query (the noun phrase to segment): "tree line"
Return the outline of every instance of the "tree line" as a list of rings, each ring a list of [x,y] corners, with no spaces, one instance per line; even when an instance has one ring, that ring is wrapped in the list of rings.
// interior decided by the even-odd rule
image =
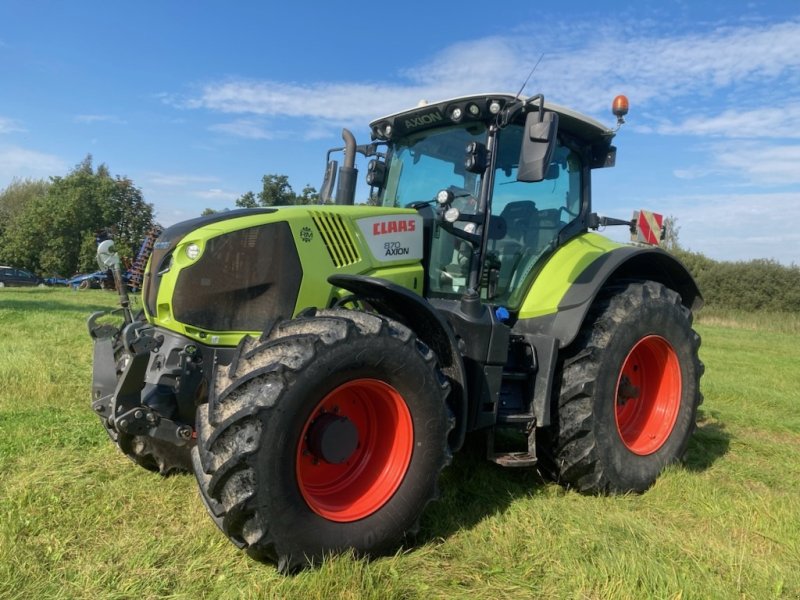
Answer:
[[[697,282],[707,306],[714,308],[731,309],[752,312],[760,311],[800,313],[800,265],[785,266],[773,260],[759,259],[738,262],[718,261],[709,258],[700,253],[677,248],[672,251],[676,257],[684,263]]]
[[[299,194],[295,193],[286,175],[276,174],[265,174],[262,178],[262,188],[259,192],[247,191],[234,202],[237,208],[251,208],[275,206],[304,205],[318,203],[320,198],[318,191],[308,183]],[[201,215],[214,214],[217,210],[206,208]]]
[[[99,269],[95,259],[98,238],[109,235],[115,242],[117,250],[123,259],[133,260],[145,235],[155,225],[153,206],[144,200],[141,190],[127,177],[112,176],[105,163],[94,168],[91,154],[65,176],[52,177],[47,180],[15,180],[0,193],[0,263],[23,268],[47,276],[56,275],[67,276],[77,272],[91,272]]]
[[[98,236],[106,234],[113,238],[123,259],[132,260],[147,232],[155,225],[153,206],[144,200],[141,190],[127,177],[111,174],[105,163],[95,167],[90,154],[66,175],[45,180],[15,180],[0,193],[0,263],[25,268],[42,275],[66,275],[97,270],[95,256]],[[685,264],[696,280],[709,307],[753,311],[777,311],[800,312],[800,265],[784,266],[772,260],[760,259],[744,262],[717,261],[681,247],[676,220],[671,216],[666,248]],[[234,202],[240,208],[319,203],[319,193],[307,184],[300,194],[295,193],[286,175],[267,174],[262,177],[262,189],[257,192],[246,192]],[[217,212],[207,208],[203,214]]]

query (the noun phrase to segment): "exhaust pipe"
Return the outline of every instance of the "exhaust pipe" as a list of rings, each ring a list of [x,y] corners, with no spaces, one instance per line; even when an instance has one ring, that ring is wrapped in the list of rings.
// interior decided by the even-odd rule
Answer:
[[[355,198],[355,192],[357,181],[358,170],[354,167],[356,154],[356,142],[354,136],[347,128],[342,130],[342,137],[345,143],[344,154],[344,163],[339,169],[339,178],[335,202],[338,205],[353,205]]]

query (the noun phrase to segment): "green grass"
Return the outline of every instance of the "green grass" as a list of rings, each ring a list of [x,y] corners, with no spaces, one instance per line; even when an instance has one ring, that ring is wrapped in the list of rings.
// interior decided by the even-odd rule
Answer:
[[[646,494],[617,497],[585,497],[542,481],[535,472],[503,470],[482,460],[479,451],[461,452],[442,478],[442,500],[428,507],[417,542],[390,557],[367,561],[343,555],[293,577],[279,576],[272,566],[254,562],[231,545],[204,514],[191,475],[163,479],[135,466],[112,446],[89,407],[92,347],[83,323],[90,311],[114,305],[114,293],[3,289],[0,298],[0,598],[412,598],[800,598],[800,356],[797,317],[719,314],[701,317],[698,328],[704,340],[701,354],[707,368],[700,422],[684,466],[670,468]]]

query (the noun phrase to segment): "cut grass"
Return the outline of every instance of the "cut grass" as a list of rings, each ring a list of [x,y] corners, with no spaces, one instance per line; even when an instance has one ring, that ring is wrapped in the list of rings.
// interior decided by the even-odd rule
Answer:
[[[797,409],[798,369],[797,320],[728,314],[725,321],[700,319],[698,329],[704,340],[701,355],[707,369],[703,382],[705,401],[685,465],[671,467],[645,495],[588,498],[543,481],[532,470],[503,470],[483,460],[480,446],[459,453],[441,479],[442,498],[425,512],[417,541],[395,555],[370,561],[346,555],[329,559],[319,568],[286,578],[235,549],[206,516],[191,475],[163,479],[136,466],[113,448],[89,407],[92,347],[84,325],[89,312],[114,305],[115,295],[100,291],[0,290],[0,564],[0,598],[376,598],[800,598],[800,417]]]

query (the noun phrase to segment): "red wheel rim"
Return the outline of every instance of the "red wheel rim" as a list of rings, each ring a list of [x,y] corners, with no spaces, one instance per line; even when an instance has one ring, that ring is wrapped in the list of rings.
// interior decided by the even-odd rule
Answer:
[[[350,522],[369,516],[386,504],[399,487],[409,467],[414,441],[413,426],[409,410],[401,394],[393,387],[382,381],[371,379],[357,379],[341,385],[328,394],[315,408],[305,424],[297,449],[296,472],[299,488],[307,504],[314,512],[327,519],[339,522]],[[331,442],[337,428],[345,443]],[[331,452],[338,453],[332,460]]]
[[[675,425],[681,402],[682,383],[679,360],[672,346],[663,337],[652,335],[643,338],[634,346],[626,358],[618,378],[615,408],[615,415],[618,432],[623,442],[630,451],[640,456],[655,453],[668,439]]]

